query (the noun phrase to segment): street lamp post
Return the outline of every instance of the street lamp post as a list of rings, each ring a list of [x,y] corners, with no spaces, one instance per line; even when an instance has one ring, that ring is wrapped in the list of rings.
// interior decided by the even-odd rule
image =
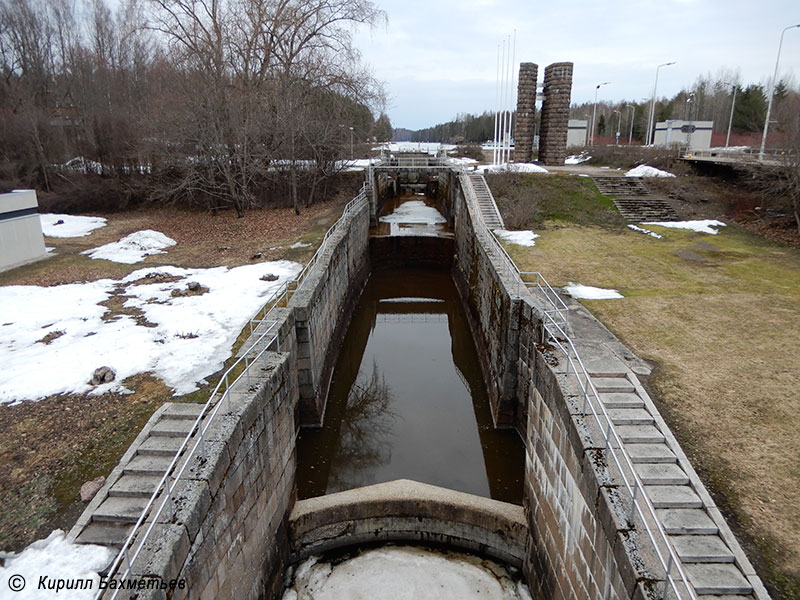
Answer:
[[[587,136],[588,134],[587,140],[591,143],[591,135],[593,120],[592,122],[592,117],[589,113],[584,113],[584,117],[586,117],[588,125],[587,130]]]
[[[759,155],[759,161],[763,161],[770,117],[774,93],[777,80],[779,62],[783,38],[786,31],[793,28],[800,28],[800,24],[785,27],[781,33],[774,73],[770,89],[769,99],[762,139]]]
[[[591,141],[590,145],[593,146],[594,144],[594,129],[596,114],[597,97],[599,88],[604,85],[610,84],[612,82],[604,82],[597,85],[596,87],[594,103],[592,121],[591,137]]]
[[[615,132],[615,145],[617,145],[618,147],[621,128],[621,111],[617,110],[612,111],[618,114],[618,125]]]
[[[649,114],[647,132],[647,138],[645,141],[645,145],[650,145],[651,137],[654,131],[655,106],[656,94],[657,90],[658,74],[661,67],[677,64],[674,60],[673,62],[664,63],[657,66],[655,80],[651,102],[650,112]]]
[[[630,105],[626,104],[625,107],[631,109],[630,118],[630,126],[629,133],[628,146],[630,146],[631,145],[633,125],[634,120],[635,108],[633,105]]]
[[[727,132],[725,148],[727,149],[729,146],[730,137],[732,125],[732,121],[734,114],[734,110],[736,98],[737,88],[737,84],[726,82],[725,83],[732,86],[732,102],[728,128]]]
[[[354,146],[353,141],[354,131],[354,127],[350,126],[352,127],[349,127],[350,133],[350,157],[352,161],[354,157]]]

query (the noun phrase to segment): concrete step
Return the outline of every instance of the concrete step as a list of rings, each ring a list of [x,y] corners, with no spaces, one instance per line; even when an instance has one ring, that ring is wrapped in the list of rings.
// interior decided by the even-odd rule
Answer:
[[[136,455],[129,463],[123,467],[123,474],[136,474],[151,475],[155,474],[162,475],[165,473],[171,462],[172,458],[169,456],[145,455]]]
[[[625,378],[616,378],[598,377],[590,379],[598,393],[631,393],[635,391],[635,387],[630,381]]]
[[[163,417],[157,424],[152,427],[150,434],[151,437],[172,437],[185,438],[194,425],[194,419],[172,418]]]
[[[676,463],[637,463],[634,467],[637,473],[640,477],[645,485],[687,485],[690,479]]]
[[[645,486],[646,491],[655,508],[659,509],[678,508],[703,508],[703,503],[699,496],[694,492],[690,486],[656,485]]]
[[[149,498],[155,490],[163,475],[155,475],[125,474],[109,489],[109,497]]]
[[[599,396],[601,401],[607,409],[628,409],[643,408],[645,405],[644,401],[635,393],[615,393],[600,393]]]
[[[608,409],[608,414],[615,426],[618,425],[650,425],[654,423],[654,419],[650,413],[643,409],[638,409],[620,408],[618,409]]]
[[[168,407],[163,414],[162,417],[166,417],[174,419],[184,419],[195,420],[202,411],[204,405],[195,403],[175,403]]]
[[[76,538],[76,542],[82,544],[91,544],[102,545],[119,548],[123,545],[132,528],[131,524],[121,524],[97,522],[92,522],[87,525]]]
[[[732,564],[686,564],[685,569],[690,581],[698,594],[746,594],[752,592],[752,587],[738,568]]]
[[[180,447],[183,442],[183,438],[160,436],[158,437],[151,437],[147,439],[141,444],[137,450],[137,454],[141,455],[164,456],[168,456],[173,457]]]
[[[663,443],[665,439],[662,433],[655,427],[651,425],[620,425],[615,428],[622,441],[627,444],[631,443],[635,444],[640,443],[656,444]]]
[[[714,535],[718,534],[718,529],[712,520],[704,510],[700,509],[663,509],[656,511],[659,519],[664,527],[665,531],[671,535]]]
[[[677,463],[677,457],[667,445],[662,443],[629,443],[625,445],[625,449],[635,464],[642,463],[658,463],[662,464]]]
[[[687,536],[671,536],[670,539],[682,563],[733,563],[735,559],[733,554],[721,538],[717,535],[689,535]]]
[[[143,512],[148,500],[143,498],[109,497],[103,502],[97,508],[92,515],[92,522],[135,523]]]

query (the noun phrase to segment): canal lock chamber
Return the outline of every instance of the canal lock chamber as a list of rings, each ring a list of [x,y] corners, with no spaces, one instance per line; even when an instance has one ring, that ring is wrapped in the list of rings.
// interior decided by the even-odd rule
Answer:
[[[331,376],[322,427],[302,427],[297,440],[297,486],[300,514],[308,503],[355,503],[357,508],[328,507],[330,512],[345,514],[339,523],[325,522],[322,535],[311,533],[313,552],[328,552],[322,559],[305,559],[297,572],[290,568],[295,590],[329,577],[331,589],[344,594],[336,574],[353,570],[367,579],[355,585],[369,585],[367,571],[382,568],[402,577],[409,564],[416,564],[421,577],[430,572],[429,586],[443,585],[442,576],[457,593],[459,582],[469,582],[482,597],[518,598],[521,561],[514,555],[522,552],[525,526],[521,514],[525,458],[523,441],[515,428],[495,426],[480,361],[465,309],[450,272],[453,265],[454,235],[435,200],[413,189],[387,201],[369,239],[370,273],[340,344]],[[517,551],[497,551],[506,540],[482,541],[486,525],[520,538]],[[376,527],[368,536],[359,535],[353,522],[369,522]],[[511,515],[489,515],[504,502],[517,509]],[[295,528],[295,549],[303,546],[301,528]],[[382,546],[386,543],[428,546],[389,549]],[[312,554],[307,547],[294,555],[297,561]],[[475,501],[483,503],[476,513],[465,519]],[[473,555],[455,554],[454,549],[467,550]],[[320,590],[307,597],[328,597]],[[442,504],[441,494],[453,496]],[[439,497],[431,504],[426,497]]]

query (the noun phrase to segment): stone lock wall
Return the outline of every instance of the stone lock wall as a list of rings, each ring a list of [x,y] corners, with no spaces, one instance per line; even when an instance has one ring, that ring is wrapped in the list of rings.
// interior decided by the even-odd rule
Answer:
[[[533,152],[535,128],[535,107],[537,92],[538,65],[536,63],[524,62],[520,64],[519,72],[516,115],[514,136],[515,144],[514,161],[518,163],[526,163],[531,161]]]
[[[330,378],[337,351],[348,325],[356,302],[369,275],[369,204],[365,203],[329,238],[328,248],[299,290],[294,294],[289,303],[295,314],[298,349],[298,378],[300,395],[299,422],[303,425],[321,425],[324,412]]]
[[[563,165],[566,157],[566,153],[573,66],[571,62],[553,63],[545,68],[543,93],[544,97],[541,112],[541,121],[539,145],[539,160],[546,165]]]

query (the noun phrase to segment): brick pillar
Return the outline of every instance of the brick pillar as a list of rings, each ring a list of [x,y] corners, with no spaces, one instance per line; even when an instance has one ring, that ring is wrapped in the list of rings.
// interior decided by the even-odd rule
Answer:
[[[542,104],[539,151],[539,160],[546,165],[563,165],[566,157],[566,150],[573,67],[573,63],[569,62],[551,64],[545,68],[544,83],[544,100]]]
[[[516,118],[514,132],[515,146],[514,161],[518,163],[526,163],[531,161],[533,148],[536,93],[538,70],[538,64],[525,62],[520,64],[518,85]]]

